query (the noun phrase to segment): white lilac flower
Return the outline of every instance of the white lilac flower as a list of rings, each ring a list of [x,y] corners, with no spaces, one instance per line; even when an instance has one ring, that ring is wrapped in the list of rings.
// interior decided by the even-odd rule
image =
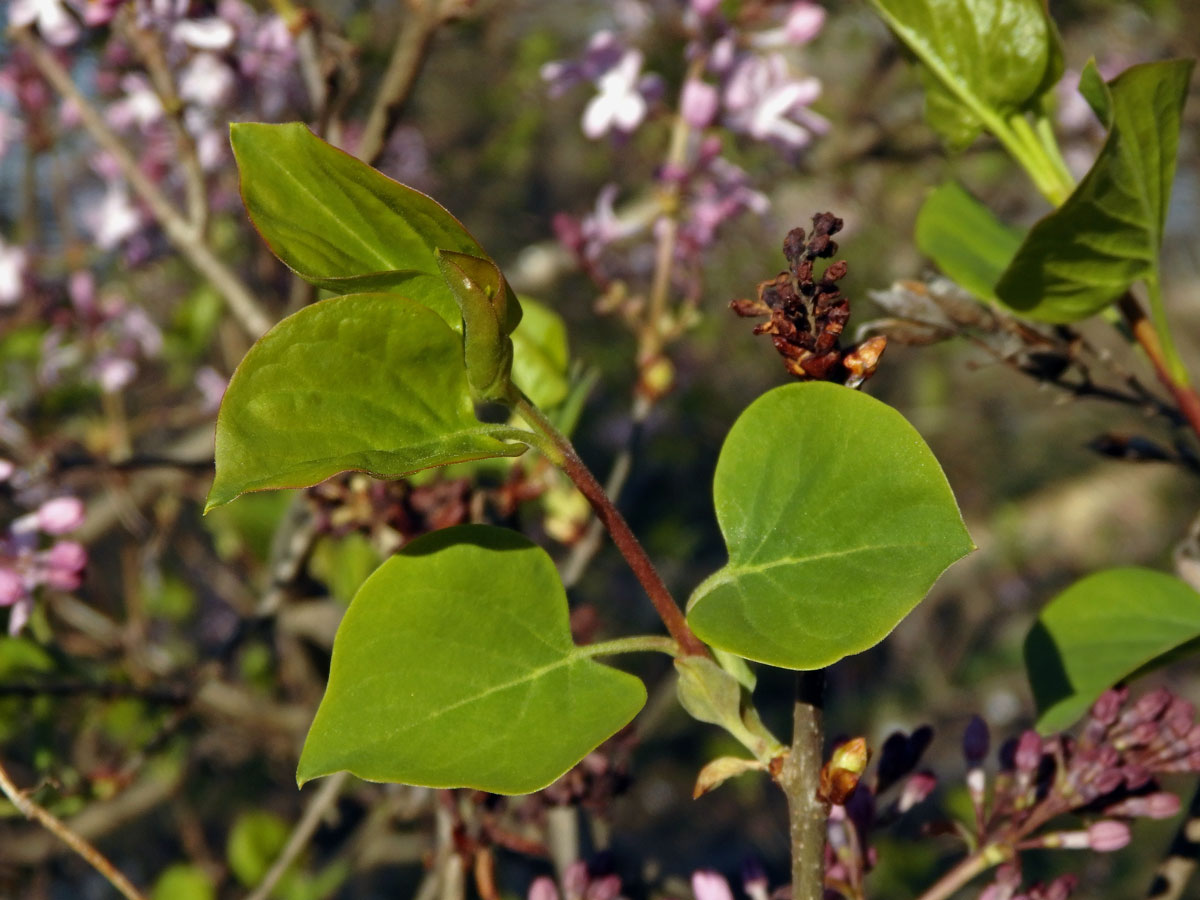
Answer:
[[[79,36],[81,30],[78,23],[61,0],[11,0],[8,15],[8,25],[13,28],[36,25],[38,32],[47,42],[55,46],[65,46],[74,42]]]
[[[826,122],[806,107],[820,95],[820,81],[813,77],[796,79],[791,76],[786,60],[781,54],[774,53],[764,56],[748,55],[737,63],[725,87],[724,100],[727,124],[734,130],[745,133],[758,140],[768,141],[793,150],[809,145],[814,133],[825,130]]]
[[[110,181],[101,199],[82,212],[81,217],[85,225],[92,233],[97,245],[104,250],[112,250],[137,232],[143,225],[142,215],[132,203],[127,189],[123,182]]]
[[[137,73],[129,73],[122,77],[120,84],[124,96],[110,105],[107,112],[107,118],[112,125],[119,129],[125,129],[135,126],[143,132],[163,117],[163,110],[160,99],[147,78]]]
[[[236,87],[235,75],[231,68],[213,53],[203,52],[194,55],[180,73],[178,89],[181,99],[206,109],[214,109],[226,105],[234,95]]]
[[[184,19],[175,23],[171,29],[171,38],[194,49],[212,51],[230,49],[236,36],[233,25],[219,17],[206,17],[198,19]]]
[[[640,51],[633,49],[627,51],[615,67],[601,76],[598,82],[598,93],[589,103],[585,109],[582,121],[583,133],[590,138],[596,139],[613,130],[626,133],[632,132],[642,123],[647,111],[647,103],[639,88],[643,58]]]

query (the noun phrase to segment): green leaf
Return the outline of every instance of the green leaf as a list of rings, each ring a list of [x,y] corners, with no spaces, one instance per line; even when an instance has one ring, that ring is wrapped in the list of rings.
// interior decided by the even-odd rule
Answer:
[[[578,648],[571,642],[565,593],[549,555],[516,532],[484,526],[459,526],[423,536],[384,563],[364,584],[350,606],[335,638],[329,684],[303,749],[298,770],[299,783],[344,769],[372,781],[392,781],[435,787],[468,787],[504,794],[525,793],[544,788],[632,719],[645,701],[645,688],[636,677],[593,661],[587,647]]]
[[[166,869],[156,881],[151,896],[152,900],[216,900],[216,890],[212,880],[200,866],[186,864],[175,864]]]
[[[451,251],[436,250],[435,257],[443,278],[460,308],[463,325],[465,362],[469,383],[477,398],[484,400],[501,400],[508,397],[513,348],[509,335],[521,319],[521,305],[511,293],[498,267],[491,260]]]
[[[1039,713],[1037,728],[1044,733],[1063,730],[1080,717],[1103,691],[1156,661],[1165,661],[1169,653],[1200,636],[1200,595],[1180,579],[1152,570],[1131,567],[1106,570],[1081,579],[1051,600],[1043,609],[1025,641],[1025,665]]]
[[[919,248],[951,279],[981,300],[995,301],[994,286],[1012,259],[1021,241],[1020,233],[997,220],[988,207],[978,201],[955,182],[947,182],[930,193],[916,218],[916,240]]]
[[[309,486],[344,470],[362,471],[381,477],[396,477],[429,467],[494,456],[518,456],[526,446],[499,439],[521,436],[516,429],[482,424],[475,417],[463,365],[461,340],[436,313],[408,299],[388,294],[358,294],[329,299],[307,307],[279,323],[253,346],[236,370],[221,405],[216,432],[216,476],[206,508],[211,509],[247,491]]]
[[[250,811],[239,816],[231,830],[226,849],[226,855],[233,874],[244,887],[254,887],[261,881],[286,843],[290,829],[285,821],[273,813],[262,811]]]
[[[568,344],[565,326],[561,317],[547,306],[525,297],[520,300],[523,312],[522,320],[511,336],[513,347],[512,379],[537,407],[548,410],[563,402],[567,397],[570,387],[568,376]]]
[[[1090,58],[1081,73],[1078,88],[1080,95],[1084,98],[1105,128],[1110,128],[1112,124],[1111,94],[1108,86],[1099,71],[1094,58]]]
[[[439,248],[486,258],[487,254],[456,218],[433,199],[393,180],[317,137],[302,123],[277,124],[237,123],[230,126],[231,142],[240,173],[242,194],[250,218],[275,255],[300,276],[314,285],[341,293],[391,291],[403,294],[437,311],[456,331],[460,328],[459,310],[441,277],[433,252]]]
[[[1044,0],[870,0],[873,6],[900,40],[912,51],[922,65],[921,73],[926,92],[926,119],[952,149],[961,149],[970,144],[984,127],[1035,106],[1041,97],[1061,76],[1063,64],[1057,33],[1044,8]]]
[[[1193,64],[1192,60],[1177,60],[1133,66],[1108,85],[1112,128],[1096,162],[1063,205],[1034,225],[995,289],[1001,300],[1024,317],[1054,323],[1073,322],[1099,312],[1139,280],[1156,277],[1160,246],[1174,172],[1182,109]]]
[[[713,487],[717,516],[729,550],[729,563],[697,587],[689,602],[688,623],[708,643],[752,660],[792,669],[817,669],[878,643],[921,600],[943,569],[973,549],[945,476],[920,436],[896,411],[867,395],[829,383],[804,383],[778,387],[756,400],[737,420],[723,443]]]

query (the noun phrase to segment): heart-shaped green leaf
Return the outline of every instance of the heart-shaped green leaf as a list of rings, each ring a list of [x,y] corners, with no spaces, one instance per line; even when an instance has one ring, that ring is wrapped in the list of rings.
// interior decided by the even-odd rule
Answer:
[[[1107,570],[1083,578],[1052,599],[1043,609],[1026,640],[1024,649],[1027,672],[1039,712],[1038,729],[1044,733],[1065,729],[1083,714],[1102,692],[1200,636],[1200,594],[1178,578],[1151,570],[1130,567]]]
[[[1099,312],[1139,280],[1157,277],[1158,259],[1175,165],[1182,109],[1193,65],[1192,60],[1174,60],[1131,67],[1110,83],[1107,110],[1113,119],[1108,137],[1094,165],[1063,205],[1034,225],[996,287],[998,298],[1025,317],[1055,323],[1073,322]],[[1094,106],[1105,112],[1094,79],[1089,86]]]
[[[561,316],[539,302],[524,297],[520,300],[523,313],[520,325],[512,332],[513,352],[512,379],[517,385],[539,408],[549,409],[564,401],[569,391],[568,370],[569,353],[566,329]]]
[[[221,405],[216,432],[216,475],[206,508],[213,508],[247,491],[312,485],[341,471],[358,470],[382,477],[396,477],[429,467],[495,456],[519,456],[526,448],[515,429],[481,423],[476,419],[463,365],[461,340],[436,313],[413,301],[391,294],[357,294],[333,298],[307,307],[278,324],[254,345],[236,370]]]
[[[636,677],[593,661],[587,647],[575,647],[570,636],[566,596],[551,558],[516,532],[484,526],[460,526],[421,537],[382,565],[358,591],[337,633],[327,689],[303,749],[297,773],[300,782],[345,769],[364,779],[441,787],[469,787],[504,794],[524,793],[544,788],[633,718],[645,701],[645,688]]]
[[[1041,0],[870,0],[885,22],[919,60],[925,89],[927,120],[952,149],[961,149],[972,142],[985,125],[994,129],[993,123],[1032,106],[1060,79],[1063,67],[1059,38]]]
[[[718,462],[714,487],[715,508],[728,547],[730,562],[696,588],[689,602],[688,623],[708,643],[753,660],[791,669],[817,669],[878,643],[920,601],[943,570],[973,548],[949,486],[929,448],[898,412],[865,394],[829,383],[804,383],[778,387],[756,400],[737,420],[726,439]]]
[[[241,177],[242,196],[251,220],[273,252],[298,275],[313,284],[340,293],[396,291],[437,311],[456,330],[460,329],[460,312],[440,273],[433,253],[439,248],[484,258],[488,256],[460,222],[432,198],[393,180],[317,137],[302,123],[275,124],[239,123],[231,125],[231,142]]]
[[[918,246],[948,277],[981,300],[995,301],[994,286],[1012,259],[1021,241],[1020,233],[998,221],[988,208],[973,197],[955,182],[947,182],[931,192],[922,206],[916,221],[916,238]]]

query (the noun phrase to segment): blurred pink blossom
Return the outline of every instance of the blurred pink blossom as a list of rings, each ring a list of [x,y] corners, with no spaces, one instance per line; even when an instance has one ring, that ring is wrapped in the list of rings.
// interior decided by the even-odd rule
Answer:
[[[707,870],[699,870],[693,873],[691,881],[695,900],[734,900],[731,889],[725,878],[715,871]]]
[[[27,255],[25,249],[19,245],[9,246],[0,238],[0,307],[11,306],[17,303],[21,298],[24,292],[24,285],[27,263]]]
[[[47,501],[40,506],[37,511],[37,525],[40,530],[51,535],[61,535],[69,532],[77,528],[82,524],[84,515],[84,504],[76,497],[64,496]]]
[[[705,128],[713,122],[718,112],[720,100],[717,88],[699,79],[689,79],[682,88],[680,100],[680,114],[691,127],[699,129]]]
[[[44,535],[56,536],[75,529],[82,523],[84,511],[83,503],[75,497],[65,496],[43,502],[35,511],[19,517],[0,533],[0,607],[9,607],[8,630],[10,635],[16,635],[24,628],[32,612],[34,591],[42,585],[59,590],[74,590],[81,582],[81,574],[87,563],[87,550],[75,541],[56,541],[46,550],[39,549]]]

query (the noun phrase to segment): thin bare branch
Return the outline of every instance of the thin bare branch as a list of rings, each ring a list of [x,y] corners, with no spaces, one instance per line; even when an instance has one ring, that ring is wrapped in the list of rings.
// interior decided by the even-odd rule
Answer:
[[[68,72],[27,27],[10,29],[11,38],[28,52],[35,66],[57,92],[76,106],[84,127],[98,144],[111,155],[131,187],[150,209],[168,239],[200,274],[204,276],[223,297],[238,322],[251,337],[257,338],[271,327],[272,321],[263,311],[249,289],[205,241],[201,233],[191,224],[152,180],[140,170],[135,159],[118,135],[111,129],[94,105],[79,91]]]
[[[146,900],[145,896],[103,855],[95,847],[47,810],[27,797],[11,780],[4,766],[0,763],[0,789],[26,818],[36,821],[66,844],[111,884],[126,900]]]

